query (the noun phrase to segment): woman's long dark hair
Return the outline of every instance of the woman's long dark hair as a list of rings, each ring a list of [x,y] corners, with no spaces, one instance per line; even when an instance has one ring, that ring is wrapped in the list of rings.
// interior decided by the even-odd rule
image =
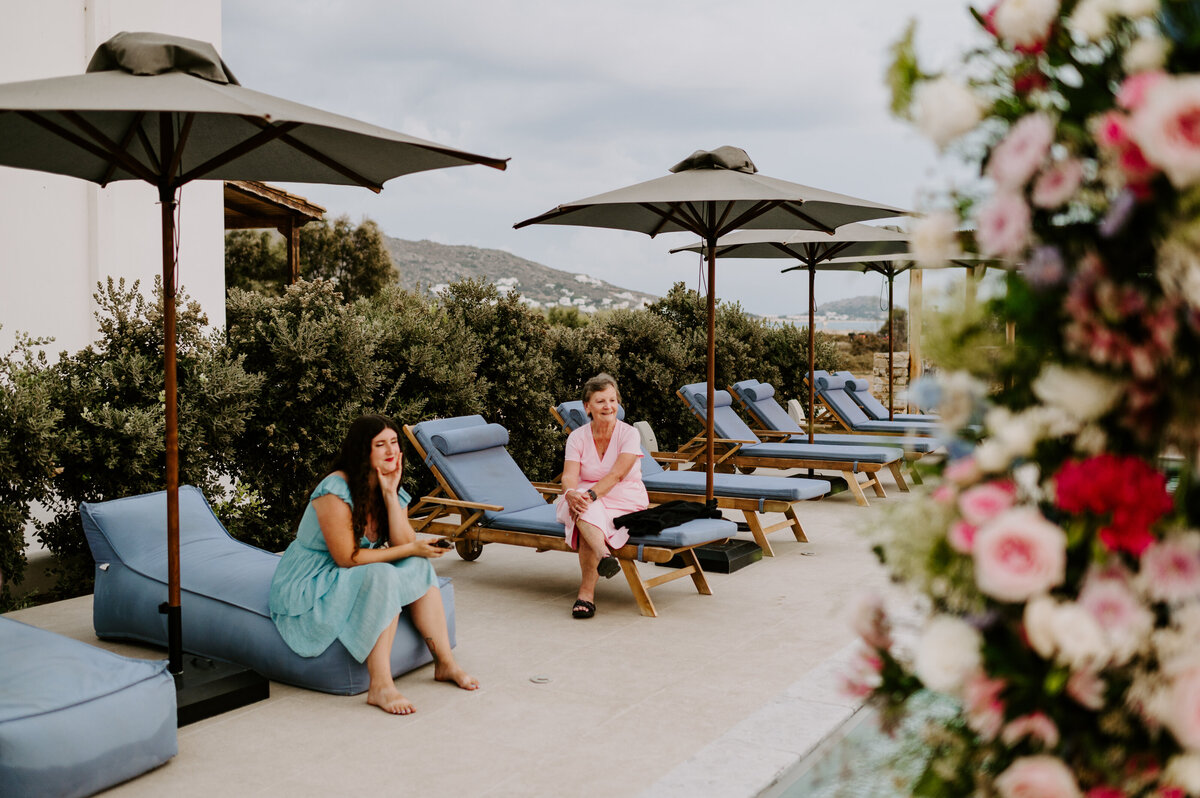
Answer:
[[[380,489],[370,487],[370,453],[373,439],[382,432],[389,429],[401,434],[398,425],[391,418],[378,414],[368,414],[360,417],[351,424],[338,453],[330,464],[330,471],[341,471],[346,474],[352,501],[352,523],[354,534],[355,551],[359,550],[359,538],[365,534],[370,520],[375,522],[377,536],[387,535],[387,510]]]

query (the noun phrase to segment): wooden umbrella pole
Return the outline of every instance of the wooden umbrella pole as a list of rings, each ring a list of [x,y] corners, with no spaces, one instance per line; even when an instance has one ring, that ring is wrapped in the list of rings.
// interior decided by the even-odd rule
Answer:
[[[815,319],[815,267],[811,262],[808,266],[809,282],[809,349],[808,353],[809,377],[809,396],[808,409],[809,443],[814,443],[815,427],[815,333],[814,329]]]
[[[168,563],[168,600],[165,610],[168,622],[168,667],[172,674],[182,674],[181,585],[180,587],[178,439],[176,348],[176,305],[174,245],[175,234],[174,213],[176,204],[171,186],[160,186],[160,197],[162,226],[165,406],[165,427]]]
[[[888,278],[888,338],[889,342],[888,365],[888,376],[889,420],[894,420],[894,367],[893,360],[894,356],[893,303],[894,274],[889,269]]]
[[[714,440],[715,386],[715,309],[716,235],[712,233],[706,243],[708,259],[707,346],[707,392],[706,399],[707,405],[706,428],[706,501],[712,500],[714,495],[715,444]]]

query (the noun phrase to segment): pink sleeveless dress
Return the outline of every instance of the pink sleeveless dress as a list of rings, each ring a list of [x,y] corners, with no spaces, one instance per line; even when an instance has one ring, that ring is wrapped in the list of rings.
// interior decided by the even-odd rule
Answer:
[[[603,459],[598,454],[593,437],[590,423],[574,430],[567,438],[565,460],[580,463],[580,481],[576,489],[586,491],[612,470],[620,453],[632,453],[638,458],[628,473],[605,495],[592,503],[580,519],[601,529],[610,547],[618,548],[626,544],[629,537],[628,530],[614,526],[613,518],[648,507],[648,496],[641,477],[640,461],[643,455],[639,433],[631,425],[618,421]],[[578,533],[563,495],[556,500],[556,519],[564,525],[567,540],[572,548],[578,548]]]

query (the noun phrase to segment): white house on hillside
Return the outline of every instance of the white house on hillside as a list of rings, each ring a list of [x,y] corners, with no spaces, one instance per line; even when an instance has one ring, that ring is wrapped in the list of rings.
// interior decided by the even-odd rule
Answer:
[[[0,350],[7,351],[17,331],[55,338],[47,351],[77,350],[94,340],[96,326],[93,318],[95,285],[109,277],[140,280],[147,295],[161,271],[161,233],[157,193],[150,185],[124,180],[103,188],[75,178],[0,167]],[[220,50],[221,0],[38,0],[34,2],[7,2],[0,11],[0,83],[82,73],[97,46],[120,31],[157,31],[211,42]],[[224,252],[223,189],[221,181],[199,181],[183,187],[179,214],[179,282],[182,290],[201,303],[213,326],[224,326]]]

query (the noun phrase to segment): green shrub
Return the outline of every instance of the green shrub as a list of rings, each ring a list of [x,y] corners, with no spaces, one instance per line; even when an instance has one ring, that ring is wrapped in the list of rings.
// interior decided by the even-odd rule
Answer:
[[[260,379],[259,408],[236,444],[237,478],[260,497],[256,513],[245,512],[231,533],[252,544],[270,550],[281,550],[294,536],[294,530],[316,480],[325,470],[350,423],[367,409],[375,410],[374,399],[383,380],[380,366],[373,354],[381,333],[356,306],[348,305],[328,280],[293,284],[278,298],[233,289],[227,297],[227,336],[230,353],[241,359],[246,370]]]
[[[643,311],[617,310],[607,315],[603,322],[604,331],[616,340],[616,363],[609,371],[617,379],[629,422],[646,420],[654,430],[660,446],[665,448],[681,446],[699,430],[690,413],[677,397],[675,392],[683,385],[694,380],[692,359],[685,344],[671,324],[661,316]]]
[[[31,519],[31,504],[48,499],[54,468],[54,450],[57,439],[56,429],[63,414],[53,404],[49,372],[45,357],[37,348],[50,342],[19,335],[14,346],[0,362],[0,584],[0,613],[16,608],[10,589],[22,580],[26,565],[24,529]]]
[[[476,280],[466,280],[451,284],[441,295],[441,304],[451,318],[463,324],[478,342],[480,357],[477,374],[483,393],[483,417],[507,427],[510,435],[509,451],[531,480],[547,480],[561,470],[561,444],[548,408],[556,401],[551,392],[554,369],[547,347],[548,324],[540,313],[530,308],[514,293],[501,294],[494,285]]]
[[[63,352],[52,370],[51,403],[62,411],[56,445],[61,472],[53,481],[52,519],[38,525],[38,536],[55,557],[56,590],[66,596],[90,591],[93,563],[79,521],[77,505],[165,489],[163,330],[161,285],[156,283],[157,302],[150,303],[140,294],[136,281],[131,287],[108,280],[95,295],[100,336],[96,342],[74,354]],[[219,480],[233,470],[233,443],[240,438],[253,411],[261,380],[247,373],[236,359],[229,357],[219,336],[203,332],[207,321],[199,307],[181,294],[177,299],[177,356],[180,484],[193,484],[210,496],[218,492]]]
[[[551,326],[547,338],[548,352],[554,367],[554,375],[550,391],[554,404],[582,398],[583,384],[598,373],[605,372],[615,375],[619,368],[619,360],[617,354],[618,340],[600,323],[581,327]]]

